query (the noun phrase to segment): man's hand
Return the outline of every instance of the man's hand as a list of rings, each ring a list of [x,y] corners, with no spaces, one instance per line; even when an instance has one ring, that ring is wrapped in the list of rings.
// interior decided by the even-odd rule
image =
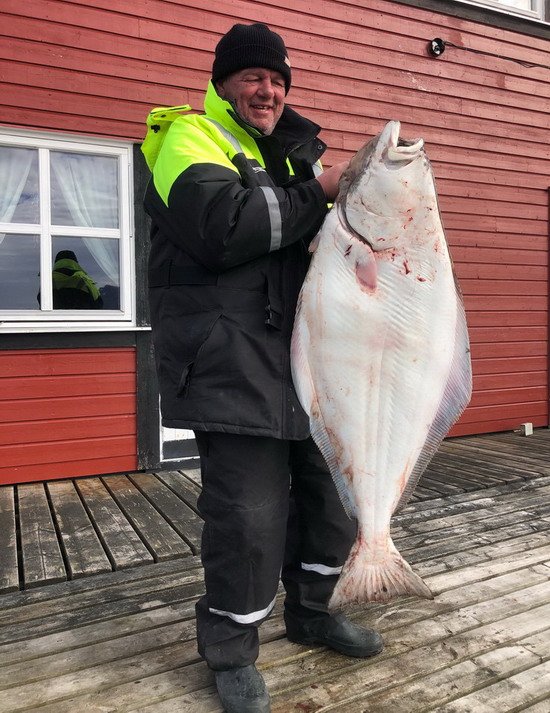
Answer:
[[[317,180],[321,185],[325,193],[328,202],[333,202],[338,194],[339,181],[342,174],[348,167],[349,161],[345,161],[334,165],[327,169],[321,174],[317,176]]]

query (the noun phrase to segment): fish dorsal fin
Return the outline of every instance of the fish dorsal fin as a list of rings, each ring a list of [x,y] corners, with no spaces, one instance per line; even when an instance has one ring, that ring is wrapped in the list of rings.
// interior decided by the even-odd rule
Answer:
[[[438,409],[421,452],[416,462],[411,474],[395,508],[394,513],[402,509],[406,504],[412,495],[420,477],[437,451],[443,439],[469,403],[472,389],[472,376],[469,343],[465,313],[461,293],[457,288],[457,316],[455,336],[455,348],[447,381]]]

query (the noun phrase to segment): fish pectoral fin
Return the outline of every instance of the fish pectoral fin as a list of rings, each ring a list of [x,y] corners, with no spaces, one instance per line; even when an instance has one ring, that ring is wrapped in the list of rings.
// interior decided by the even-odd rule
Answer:
[[[356,278],[362,290],[373,292],[377,289],[377,282],[378,274],[377,263],[372,250],[365,245],[361,251],[360,256],[356,257],[355,270]]]

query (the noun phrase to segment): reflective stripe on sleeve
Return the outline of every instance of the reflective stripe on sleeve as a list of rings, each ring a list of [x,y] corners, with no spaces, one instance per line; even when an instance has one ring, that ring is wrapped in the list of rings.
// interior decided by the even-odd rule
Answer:
[[[216,608],[209,608],[210,612],[221,616],[225,616],[240,624],[250,624],[265,618],[272,610],[275,604],[276,598],[273,599],[273,600],[265,609],[242,615],[227,611],[215,609]]]
[[[313,571],[323,575],[337,575],[341,573],[343,567],[330,567],[319,563],[315,563],[311,564],[302,562],[300,567],[304,570],[309,571]]]
[[[273,188],[264,186],[260,186],[259,188],[263,191],[267,203],[271,227],[271,233],[270,252],[278,249],[281,247],[282,235],[282,221],[279,203]]]

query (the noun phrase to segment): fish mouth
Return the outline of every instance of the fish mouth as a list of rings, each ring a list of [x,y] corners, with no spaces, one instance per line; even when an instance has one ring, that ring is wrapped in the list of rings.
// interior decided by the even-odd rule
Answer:
[[[384,177],[385,171],[391,187],[393,179],[399,178],[399,172],[424,156],[424,142],[422,138],[407,140],[400,137],[401,123],[394,119],[385,125],[381,132],[362,148],[351,161],[350,167],[340,182],[340,191],[335,203],[340,223],[352,237],[368,245],[375,251],[386,249],[389,245],[373,244],[361,231],[367,227],[363,218],[357,216],[357,211],[369,217],[370,224],[378,224],[396,219],[386,191],[386,205],[382,204],[376,207],[376,212],[372,212],[361,197],[353,199],[355,206],[350,206],[350,195],[361,193],[361,177],[371,169],[378,175]],[[387,215],[383,214],[384,208],[387,208]],[[402,181],[403,185],[407,186],[407,181]]]
[[[382,145],[386,144],[383,152],[383,156],[390,165],[395,164],[396,169],[410,163],[419,156],[423,149],[424,145],[424,141],[420,138],[416,138],[412,140],[407,140],[400,138],[400,132],[401,126],[400,122],[395,120],[388,123],[380,138]]]

